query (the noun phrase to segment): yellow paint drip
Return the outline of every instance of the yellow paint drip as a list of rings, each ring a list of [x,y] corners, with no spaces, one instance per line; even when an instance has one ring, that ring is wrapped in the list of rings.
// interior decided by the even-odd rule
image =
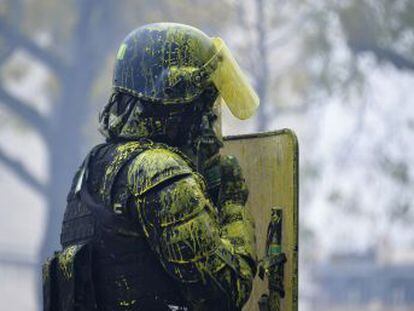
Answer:
[[[66,279],[68,279],[72,278],[73,274],[73,264],[74,258],[77,252],[81,247],[80,245],[74,245],[66,248],[59,254],[58,259],[58,263],[63,275]]]

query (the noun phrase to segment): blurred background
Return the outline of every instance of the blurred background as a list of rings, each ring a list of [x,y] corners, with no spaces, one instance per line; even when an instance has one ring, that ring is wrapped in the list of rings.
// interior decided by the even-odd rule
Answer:
[[[149,1],[127,0],[0,0],[0,306],[0,310],[40,310],[40,268],[42,261],[57,248],[66,193],[73,173],[90,147],[102,140],[97,131],[97,116],[110,95],[112,66],[119,43],[130,30],[149,22],[172,21],[194,25],[209,34],[223,37],[252,81],[262,101],[261,109],[251,122],[234,121],[224,110],[224,134],[248,133],[290,127],[297,133],[300,144],[300,222],[300,310],[414,310],[414,96],[414,2],[409,0],[244,0],[153,0]]]

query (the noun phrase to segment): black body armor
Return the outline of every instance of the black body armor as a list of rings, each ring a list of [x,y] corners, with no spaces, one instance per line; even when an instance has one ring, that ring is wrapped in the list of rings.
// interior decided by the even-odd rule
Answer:
[[[50,278],[45,287],[45,311],[83,310],[170,310],[169,305],[184,309],[183,302],[174,280],[167,275],[151,250],[140,226],[134,202],[127,186],[126,165],[145,149],[145,144],[128,153],[120,162],[114,163],[117,144],[103,144],[94,148],[90,153],[75,176],[67,201],[67,206],[62,224],[61,242],[64,251],[58,252],[48,261],[44,268],[50,271],[43,274]],[[110,165],[114,168],[108,176],[107,172]]]

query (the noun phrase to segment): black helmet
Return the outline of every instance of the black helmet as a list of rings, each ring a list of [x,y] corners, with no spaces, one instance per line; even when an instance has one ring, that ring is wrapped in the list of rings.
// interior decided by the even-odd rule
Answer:
[[[214,56],[215,50],[212,40],[202,32],[195,28],[186,25],[167,23],[161,23],[147,25],[139,28],[130,33],[123,42],[118,52],[114,73],[113,82],[114,88],[134,95],[147,101],[161,102],[165,104],[178,103],[187,103],[193,101],[205,88],[209,82],[206,70],[203,66]]]
[[[235,116],[241,119],[246,119],[253,114],[259,103],[257,96],[221,38],[212,38],[195,28],[187,25],[172,23],[157,23],[143,26],[135,30],[128,35],[119,48],[115,65],[113,81],[114,90],[128,93],[147,102],[154,102],[166,105],[191,103],[206,89],[214,85]]]

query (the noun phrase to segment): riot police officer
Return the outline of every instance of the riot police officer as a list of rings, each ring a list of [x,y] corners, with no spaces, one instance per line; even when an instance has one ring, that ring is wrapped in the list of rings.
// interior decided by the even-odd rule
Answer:
[[[220,155],[221,137],[213,130],[218,117],[214,105],[219,99],[225,102],[235,116],[241,119],[251,117],[258,105],[259,100],[221,38],[211,38],[195,28],[182,24],[161,23],[143,26],[130,33],[120,46],[115,64],[112,95],[100,116],[100,130],[107,140],[92,149],[75,175],[67,200],[61,235],[62,250],[44,264],[44,304],[46,310],[168,310],[172,309],[195,310],[239,310],[248,299],[256,269],[256,261],[253,223],[245,207],[248,193],[240,167],[234,157]]]

